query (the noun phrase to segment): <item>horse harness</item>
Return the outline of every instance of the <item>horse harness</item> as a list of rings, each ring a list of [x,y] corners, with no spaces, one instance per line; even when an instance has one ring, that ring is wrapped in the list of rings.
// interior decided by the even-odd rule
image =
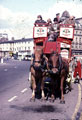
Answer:
[[[39,71],[43,71],[44,65],[42,65],[43,59],[42,61],[43,57],[43,53],[41,56],[41,60],[40,61],[36,61],[35,59],[35,55],[33,53],[33,64],[31,66],[35,69],[33,70]],[[39,66],[35,66],[35,63],[39,63]]]
[[[57,74],[60,74],[61,70],[65,68],[64,67],[62,63],[62,58],[60,54],[57,55],[59,55],[58,60],[59,65],[58,66],[54,66],[50,65],[50,69],[57,68],[55,69],[59,69],[58,70]]]

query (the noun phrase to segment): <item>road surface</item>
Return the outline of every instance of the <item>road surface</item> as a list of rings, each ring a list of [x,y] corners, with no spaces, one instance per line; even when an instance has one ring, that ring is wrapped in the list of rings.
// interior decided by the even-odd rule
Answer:
[[[0,62],[0,120],[82,120],[82,81],[80,84],[76,84],[72,83],[73,90],[67,94],[65,94],[65,104],[60,104],[60,100],[58,97],[53,104],[48,101],[44,102],[42,102],[38,99],[37,98],[35,102],[31,102],[29,101],[31,96],[32,91],[31,90],[29,86],[30,86],[30,82],[28,80],[28,76],[30,64],[30,61],[25,61],[11,60],[7,60],[9,61],[5,61],[5,63],[1,64]]]

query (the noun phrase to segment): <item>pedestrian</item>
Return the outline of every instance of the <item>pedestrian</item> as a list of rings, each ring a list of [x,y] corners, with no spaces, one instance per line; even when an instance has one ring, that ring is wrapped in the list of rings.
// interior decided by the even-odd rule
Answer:
[[[74,57],[72,57],[69,63],[69,73],[70,73],[72,78],[72,82],[74,82],[75,81],[74,74],[76,63],[76,58]]]
[[[78,73],[80,80],[81,78],[81,65],[80,60],[77,60],[77,64],[75,68],[74,74],[74,78],[76,78],[77,74]]]

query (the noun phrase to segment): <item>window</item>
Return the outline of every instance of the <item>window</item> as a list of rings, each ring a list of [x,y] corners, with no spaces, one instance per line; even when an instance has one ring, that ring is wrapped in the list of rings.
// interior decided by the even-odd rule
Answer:
[[[28,50],[30,50],[30,47],[28,47]]]
[[[78,45],[78,42],[74,43],[77,45]]]
[[[79,38],[79,43],[81,43],[81,38]]]
[[[75,48],[77,49],[78,48],[76,44]]]
[[[81,32],[80,30],[80,34],[81,36]]]
[[[72,45],[74,45],[74,42],[72,42]]]
[[[77,42],[77,38],[76,36],[76,40]]]
[[[78,32],[79,31],[76,31],[76,35]]]
[[[81,40],[81,38],[78,39]]]
[[[81,43],[78,44],[81,45]]]
[[[21,47],[18,49],[21,50]]]
[[[76,36],[76,44],[78,44],[78,40]]]
[[[77,36],[76,38],[76,43],[77,41]]]
[[[79,50],[81,48],[80,44],[79,46]]]

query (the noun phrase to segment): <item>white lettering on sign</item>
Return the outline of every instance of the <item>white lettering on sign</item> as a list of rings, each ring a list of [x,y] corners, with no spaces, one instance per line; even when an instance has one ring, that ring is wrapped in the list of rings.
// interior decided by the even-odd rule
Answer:
[[[64,48],[70,48],[70,45],[65,43],[61,43],[61,47]]]

